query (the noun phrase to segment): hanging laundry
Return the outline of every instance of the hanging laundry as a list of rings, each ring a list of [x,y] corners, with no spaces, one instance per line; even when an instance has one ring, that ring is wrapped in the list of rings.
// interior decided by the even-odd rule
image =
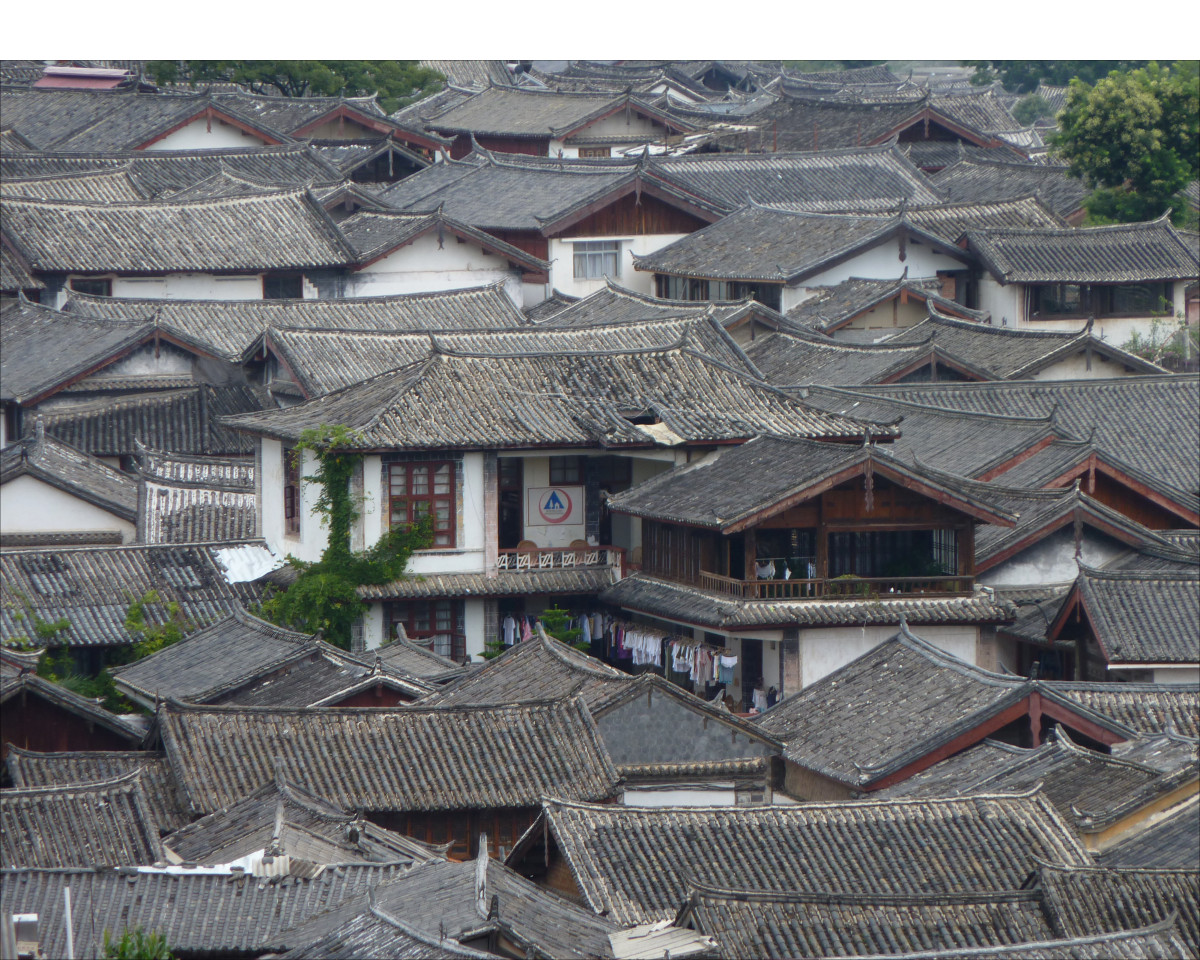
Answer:
[[[502,622],[503,640],[505,646],[511,646],[516,642],[517,630],[517,623],[515,618],[511,614],[507,614]]]

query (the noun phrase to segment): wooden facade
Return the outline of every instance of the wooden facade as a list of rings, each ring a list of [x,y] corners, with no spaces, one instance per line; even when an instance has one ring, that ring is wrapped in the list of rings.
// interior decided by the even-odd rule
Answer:
[[[568,237],[635,236],[670,234],[689,234],[708,226],[709,222],[645,193],[638,195],[629,193],[560,232],[557,236]]]
[[[0,759],[7,757],[9,743],[25,749],[42,752],[93,751],[123,751],[135,749],[138,739],[132,732],[125,736],[63,706],[39,696],[36,691],[27,688],[18,692],[3,703],[3,735],[0,739]]]
[[[542,812],[540,807],[480,810],[459,810],[404,812],[367,812],[366,816],[371,822],[425,843],[436,845],[450,844],[448,857],[463,860],[477,856],[479,835],[487,833],[490,856],[498,858],[506,854]]]
[[[528,138],[485,136],[476,136],[475,143],[487,150],[501,153],[520,154],[543,157],[549,154],[550,138],[548,134],[545,138]],[[470,154],[473,148],[470,134],[463,134],[456,137],[450,149],[451,159],[460,159]]]
[[[643,569],[650,574],[670,580],[750,598],[767,599],[800,599],[860,592],[908,593],[913,592],[969,593],[974,587],[974,518],[877,475],[873,480],[870,508],[861,476],[766,517],[736,534],[724,534],[707,529],[657,521],[642,522]],[[771,574],[762,573],[768,561],[775,566]]]

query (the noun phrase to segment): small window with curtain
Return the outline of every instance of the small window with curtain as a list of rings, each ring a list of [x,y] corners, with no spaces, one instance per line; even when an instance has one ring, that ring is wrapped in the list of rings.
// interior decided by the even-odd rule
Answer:
[[[283,467],[284,532],[287,537],[300,537],[300,514],[301,510],[300,491],[301,487],[300,466],[298,462],[298,453],[294,448],[285,446],[282,451]]]
[[[432,548],[453,548],[456,544],[456,488],[455,463],[451,461],[424,461],[389,464],[390,526],[413,524],[426,517],[432,517]]]
[[[620,253],[621,245],[619,241],[588,241],[574,243],[574,278],[579,279],[600,279],[606,277],[620,277]]]
[[[69,286],[72,291],[85,294],[108,297],[112,295],[112,278],[82,278],[76,277],[69,280]]]

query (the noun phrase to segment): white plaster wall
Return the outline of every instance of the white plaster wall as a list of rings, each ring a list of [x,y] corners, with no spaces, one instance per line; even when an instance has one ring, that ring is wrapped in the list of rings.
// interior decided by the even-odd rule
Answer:
[[[1002,285],[989,275],[984,275],[979,281],[979,309],[990,312],[993,324],[997,326],[1020,327],[1025,323],[1023,286],[1016,284]]]
[[[806,687],[868,652],[897,633],[898,626],[841,627],[804,629],[800,631],[801,683]],[[912,629],[916,635],[945,651],[970,663],[975,664],[978,627],[971,625],[923,625]]]
[[[622,804],[629,806],[653,808],[662,807],[676,807],[734,806],[736,802],[736,791],[732,783],[710,785],[706,788],[625,788]]]
[[[133,542],[136,531],[133,523],[29,475],[22,475],[0,486],[0,533],[104,531],[120,531],[124,543]]]
[[[1001,564],[978,575],[977,582],[991,586],[1055,584],[1073,581],[1078,576],[1079,570],[1075,557],[1074,528],[1070,525],[1038,542]],[[1085,527],[1081,543],[1081,556],[1085,565],[1095,568],[1102,567],[1128,549],[1118,541],[1097,534]]]
[[[262,446],[262,467],[260,515],[263,536],[273,551],[280,555],[293,555],[304,561],[318,561],[327,544],[328,532],[320,523],[320,516],[313,511],[320,491],[316,484],[301,483],[301,517],[299,537],[284,535],[284,521],[282,444],[278,440],[263,438],[260,442]],[[311,475],[317,467],[311,456],[306,451],[301,471],[302,476]]]
[[[480,247],[467,243],[462,243],[452,234],[444,233],[442,249],[438,249],[437,235],[431,233],[350,275],[347,280],[346,295],[352,297],[447,290],[484,285],[500,281],[513,286],[509,293],[515,304],[524,301],[520,274],[511,268],[505,259],[483,251]]]
[[[253,300],[262,298],[262,278],[260,274],[221,276],[203,273],[174,273],[163,277],[144,278],[116,277],[113,282],[113,296],[136,298],[219,300]]]
[[[838,284],[852,277],[879,279],[897,279],[907,267],[909,278],[935,277],[939,270],[957,270],[962,268],[962,262],[942,253],[935,253],[931,247],[909,241],[906,246],[906,260],[900,260],[900,244],[895,238],[867,250],[852,258],[804,279],[799,288],[784,287],[783,304],[785,312],[810,297],[809,288]]]
[[[1031,379],[1042,380],[1104,379],[1121,377],[1129,375],[1121,363],[1111,361],[1093,352],[1090,371],[1088,367],[1086,355],[1081,351],[1035,373]]]
[[[532,283],[522,282],[520,286],[520,299],[515,302],[518,307],[529,308],[537,305],[548,299],[553,288],[547,283]],[[506,283],[506,292],[510,291]]]
[[[102,377],[164,375],[177,376],[191,376],[196,358],[168,343],[160,343],[157,358],[155,354],[155,348],[152,344],[140,348],[131,354],[103,368],[98,374]]]
[[[465,651],[468,658],[473,660],[484,651],[484,635],[485,631],[484,600],[477,598],[464,600],[464,617]]]
[[[620,275],[612,280],[633,291],[650,295],[654,292],[654,273],[635,270],[633,266],[633,256],[644,256],[657,251],[688,234],[654,234],[637,236],[552,238],[549,242],[549,256],[551,261],[550,286],[570,296],[584,297],[605,287],[605,279],[575,279],[574,274],[573,248],[576,242],[599,241],[617,241],[621,242],[620,261]]]
[[[909,299],[906,304],[895,303],[895,310],[892,301],[883,303],[838,329],[831,334],[834,339],[858,343],[868,343],[892,336],[926,319],[928,311],[924,303],[915,299]]]
[[[363,618],[363,634],[365,649],[372,650],[379,648],[383,642],[383,603],[375,602],[370,604]]]
[[[146,148],[147,151],[177,150],[197,150],[231,148],[243,148],[249,146],[261,146],[266,144],[266,140],[215,118],[210,121],[205,118],[200,118]]]
[[[1200,683],[1200,668],[1178,667],[1170,667],[1166,668],[1157,668],[1153,670],[1153,682],[1163,684],[1185,684],[1194,686]]]

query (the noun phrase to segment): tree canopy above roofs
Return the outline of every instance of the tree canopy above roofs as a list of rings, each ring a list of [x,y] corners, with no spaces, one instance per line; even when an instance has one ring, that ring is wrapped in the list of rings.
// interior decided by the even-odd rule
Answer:
[[[1077,78],[1087,83],[1094,83],[1113,70],[1127,71],[1146,66],[1149,61],[1075,60],[977,60],[973,61],[963,61],[964,65],[976,68],[970,82],[979,85],[986,85],[999,79],[1006,90],[1016,93],[1031,93],[1042,83],[1053,86],[1065,86]]]
[[[1060,132],[1051,140],[1057,154],[1070,165],[1070,174],[1083,180],[1096,191],[1086,201],[1091,222],[1130,222],[1154,219],[1172,207],[1177,221],[1184,219],[1185,209],[1179,192],[1190,182],[1200,177],[1200,63],[1182,60],[1169,68],[1152,63],[1140,70],[1112,72],[1092,85],[1074,79],[1059,121]]]
[[[391,112],[441,88],[445,77],[435,71],[420,67],[417,61],[384,60],[380,61],[335,61],[279,60],[265,61],[202,60],[198,61],[149,61],[145,68],[153,82],[165,84],[184,83],[194,86],[215,82],[238,83],[257,93],[292,97],[315,96],[378,96],[384,109]]]

